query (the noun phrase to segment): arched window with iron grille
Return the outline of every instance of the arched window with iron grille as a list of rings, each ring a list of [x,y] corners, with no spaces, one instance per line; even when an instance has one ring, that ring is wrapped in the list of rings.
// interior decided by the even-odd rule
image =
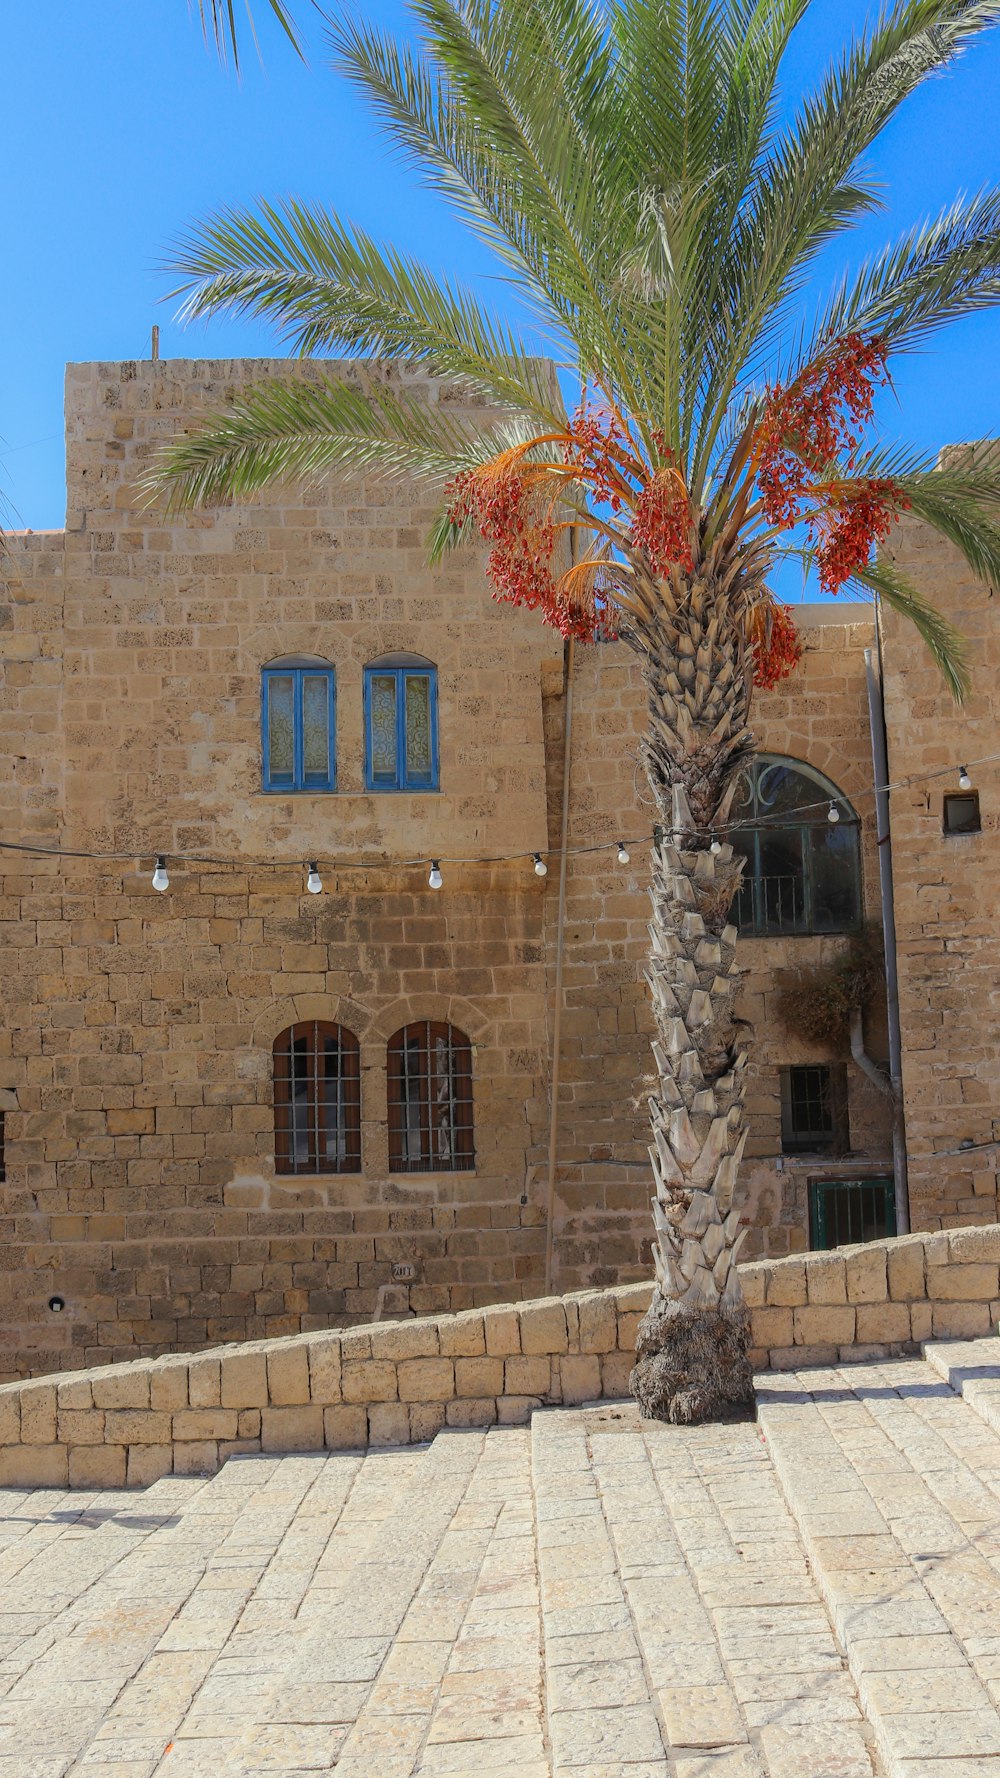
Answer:
[[[274,1043],[275,1164],[278,1174],[355,1173],[361,1168],[360,1067],[358,1037],[340,1025],[319,1021],[299,1022],[280,1033]]]
[[[462,1171],[474,1169],[472,1054],[469,1039],[457,1029],[443,1022],[420,1021],[409,1024],[391,1036],[387,1048],[389,1142],[389,1165],[392,1172]]]

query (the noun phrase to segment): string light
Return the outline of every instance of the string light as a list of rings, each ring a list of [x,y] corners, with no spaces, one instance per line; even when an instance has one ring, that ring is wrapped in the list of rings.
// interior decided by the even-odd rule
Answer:
[[[619,839],[617,843],[617,862],[622,865],[627,865],[630,861],[630,854],[626,847],[624,840]]]
[[[711,842],[709,849],[712,855],[719,856],[722,851],[722,844],[716,835]]]
[[[322,894],[323,885],[316,860],[309,863],[306,887],[308,892],[312,894]]]
[[[834,825],[840,821],[840,812],[834,800],[831,799],[827,813],[827,821]]]
[[[972,780],[967,768],[964,764],[960,769],[958,783],[959,781],[959,788],[963,791],[968,791],[972,789]]]
[[[537,876],[544,877],[548,874],[548,867],[540,852],[534,852],[533,857],[534,871]]]
[[[166,866],[166,856],[157,854],[155,868],[151,878],[152,888],[158,892],[165,892],[169,887],[169,877]]]
[[[440,889],[443,885],[443,879],[438,860],[433,860],[428,879],[429,888],[436,890]]]

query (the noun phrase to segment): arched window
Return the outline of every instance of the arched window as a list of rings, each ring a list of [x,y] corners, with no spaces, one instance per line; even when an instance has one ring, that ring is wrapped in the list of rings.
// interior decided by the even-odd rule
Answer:
[[[262,779],[264,791],[279,792],[331,791],[335,789],[335,676],[333,667],[320,657],[286,656],[265,664],[262,670]]]
[[[358,1038],[340,1025],[316,1021],[295,1024],[279,1034],[274,1043],[275,1164],[278,1174],[314,1174],[360,1172],[360,1075]]]
[[[393,1035],[387,1046],[389,1140],[389,1167],[393,1172],[460,1171],[474,1168],[471,1044],[465,1034],[445,1023],[422,1021],[411,1023]]]
[[[380,657],[366,666],[364,676],[365,738],[365,788],[375,791],[409,791],[439,789],[437,713],[437,668],[423,657],[403,652]]]
[[[745,935],[830,933],[848,930],[861,919],[861,889],[859,823],[854,810],[830,779],[804,763],[777,756],[758,755],[750,767],[743,793],[734,810],[734,819],[747,825],[730,834],[734,848],[747,856],[743,882],[733,908],[733,921]],[[831,802],[840,813],[836,824],[827,818]]]

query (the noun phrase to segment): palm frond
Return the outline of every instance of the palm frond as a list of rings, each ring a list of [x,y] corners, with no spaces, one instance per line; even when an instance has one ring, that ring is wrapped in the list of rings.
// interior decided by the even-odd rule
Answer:
[[[887,558],[882,558],[854,577],[854,583],[878,595],[884,604],[914,625],[939,668],[956,703],[963,703],[970,689],[966,644],[956,629],[912,583]]]
[[[213,42],[222,61],[232,56],[234,66],[238,71],[240,62],[240,29],[237,0],[198,0],[199,17],[206,39]],[[303,56],[302,44],[292,11],[285,0],[266,0],[266,4],[298,55]],[[257,39],[250,0],[244,0],[247,27],[256,46]]]

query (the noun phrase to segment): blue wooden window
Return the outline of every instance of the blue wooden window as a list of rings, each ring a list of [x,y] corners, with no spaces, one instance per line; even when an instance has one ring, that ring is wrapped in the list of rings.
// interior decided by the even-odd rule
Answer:
[[[396,655],[371,663],[365,668],[364,687],[365,747],[365,781],[368,791],[403,791],[438,790],[439,782],[437,702],[437,672],[433,664],[418,657]]]
[[[276,792],[334,791],[335,787],[335,673],[328,664],[292,660],[268,664],[262,671],[262,743],[264,791]]]

